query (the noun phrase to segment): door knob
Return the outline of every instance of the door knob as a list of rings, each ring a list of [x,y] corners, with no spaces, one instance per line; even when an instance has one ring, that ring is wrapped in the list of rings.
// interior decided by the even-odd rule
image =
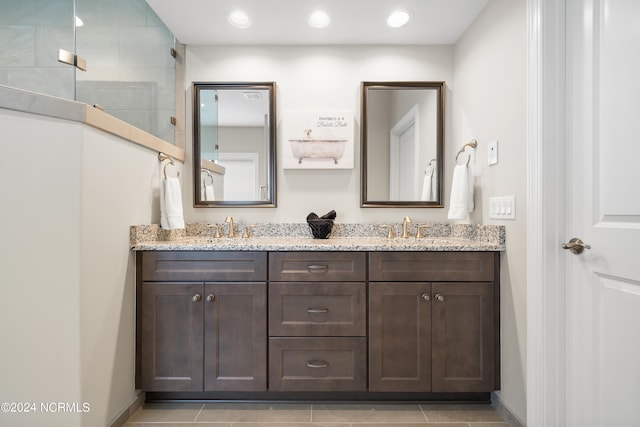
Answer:
[[[197,302],[201,301],[201,296],[200,294],[196,294],[192,296],[192,300],[193,302]]]
[[[436,294],[435,297],[436,300],[440,302],[443,302],[444,300],[444,296],[440,294]]]
[[[562,246],[563,249],[567,249],[571,251],[572,253],[577,255],[582,253],[585,249],[591,249],[590,245],[584,243],[581,239],[577,238],[572,238],[568,243],[564,243]]]
[[[421,296],[421,299],[424,301],[430,301],[430,297],[427,293],[423,293]]]
[[[215,301],[215,295],[211,294],[208,294],[206,298],[206,301],[210,303],[211,302]]]

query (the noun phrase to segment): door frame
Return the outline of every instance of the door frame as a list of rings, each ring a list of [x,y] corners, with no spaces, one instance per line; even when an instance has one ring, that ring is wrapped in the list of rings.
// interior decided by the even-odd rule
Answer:
[[[566,27],[565,10],[565,0],[527,0],[527,56],[528,60],[527,103],[528,128],[527,133],[527,277],[527,425],[536,427],[547,426],[562,426],[566,424],[565,392],[566,388],[564,294],[565,272],[565,255],[559,245],[565,237],[566,191],[565,167],[566,163],[565,144],[566,127],[565,96],[565,31]]]

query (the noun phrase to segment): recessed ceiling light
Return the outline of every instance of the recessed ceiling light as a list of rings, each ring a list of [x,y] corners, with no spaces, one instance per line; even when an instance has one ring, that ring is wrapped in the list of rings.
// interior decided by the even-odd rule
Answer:
[[[411,12],[404,10],[397,10],[392,12],[387,19],[387,26],[394,28],[398,28],[403,26],[407,24],[411,18]]]
[[[227,18],[228,22],[234,27],[243,29],[251,26],[251,20],[245,12],[237,10],[229,14]]]
[[[322,11],[315,11],[309,16],[308,23],[311,27],[319,29],[327,27],[330,24],[331,20],[330,16],[326,12]]]

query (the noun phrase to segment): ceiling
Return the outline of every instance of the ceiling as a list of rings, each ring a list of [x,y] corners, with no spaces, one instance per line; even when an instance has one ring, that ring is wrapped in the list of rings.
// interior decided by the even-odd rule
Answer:
[[[489,0],[183,0],[146,0],[150,6],[181,43],[189,45],[350,45],[401,44],[410,45],[455,44]],[[387,17],[395,9],[409,10],[413,16],[410,22],[402,28],[392,29],[385,24]],[[307,24],[307,18],[314,10],[322,9],[331,16],[331,24],[325,29],[314,29]],[[245,29],[234,28],[227,21],[227,14],[239,8],[251,17],[252,25]]]

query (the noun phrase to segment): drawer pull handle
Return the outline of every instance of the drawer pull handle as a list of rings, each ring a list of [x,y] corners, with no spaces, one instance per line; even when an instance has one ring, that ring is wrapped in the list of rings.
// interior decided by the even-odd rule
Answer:
[[[327,265],[322,265],[318,264],[316,265],[307,265],[307,270],[312,273],[323,273],[327,271],[329,266]]]
[[[192,296],[192,300],[193,302],[197,302],[201,301],[201,296],[200,294],[196,294]]]
[[[325,368],[329,367],[329,363],[327,361],[323,360],[311,360],[307,362],[307,367],[312,368]]]
[[[320,307],[311,307],[307,309],[307,312],[312,314],[321,313],[328,313],[329,311],[329,309],[328,308]]]

